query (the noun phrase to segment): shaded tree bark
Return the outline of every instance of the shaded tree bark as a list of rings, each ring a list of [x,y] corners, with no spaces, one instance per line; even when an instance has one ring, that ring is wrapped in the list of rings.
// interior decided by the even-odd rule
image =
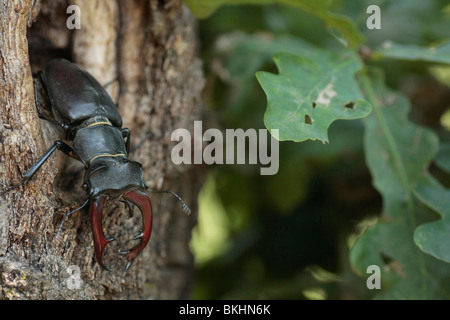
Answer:
[[[77,62],[90,72],[103,84],[112,82],[107,89],[117,103],[126,127],[131,130],[132,146],[141,145],[129,157],[143,164],[145,177],[150,189],[171,189],[181,195],[194,211],[190,216],[185,216],[176,198],[163,194],[150,194],[154,211],[153,232],[150,242],[128,271],[124,273],[125,259],[114,252],[133,247],[134,242],[128,241],[140,230],[141,218],[138,209],[131,213],[119,202],[110,204],[103,213],[104,235],[116,237],[116,241],[108,245],[104,259],[112,271],[105,272],[95,261],[88,214],[80,211],[67,219],[58,238],[56,232],[63,214],[81,205],[87,197],[81,188],[83,172],[81,164],[61,154],[53,155],[27,184],[9,192],[0,199],[0,299],[165,299],[188,298],[192,275],[192,259],[188,246],[191,229],[195,223],[197,193],[200,186],[201,172],[188,166],[176,166],[171,162],[170,153],[174,143],[169,139],[173,130],[180,127],[192,130],[193,121],[201,118],[201,93],[204,81],[200,61],[197,56],[198,41],[196,37],[195,21],[180,0],[84,0],[64,1],[0,0],[0,190],[18,182],[22,176],[56,139],[64,138],[64,133],[53,125],[38,118],[34,101],[32,74],[42,69],[51,57],[64,57]],[[81,29],[70,30],[65,26],[68,16],[66,9],[71,3],[81,8]]]

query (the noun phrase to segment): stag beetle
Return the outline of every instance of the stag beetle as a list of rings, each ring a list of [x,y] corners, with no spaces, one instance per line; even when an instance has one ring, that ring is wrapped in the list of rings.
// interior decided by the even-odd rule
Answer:
[[[50,102],[54,117],[49,117],[42,112],[38,102],[36,78],[33,78],[34,84],[35,102],[39,117],[57,124],[66,131],[66,139],[73,142],[71,146],[58,139],[31,167],[24,175],[19,184],[10,187],[3,191],[0,195],[22,185],[30,179],[57,148],[69,156],[83,162],[85,170],[83,188],[86,192],[88,197],[82,206],[66,214],[58,230],[58,235],[67,216],[83,208],[89,203],[90,220],[93,237],[96,260],[102,268],[109,270],[103,261],[103,255],[106,245],[115,239],[105,237],[102,228],[102,212],[106,201],[120,200],[137,205],[141,212],[143,223],[141,232],[132,239],[141,239],[139,244],[128,250],[118,253],[125,255],[128,261],[125,271],[129,268],[136,257],[145,247],[150,239],[152,224],[152,209],[150,199],[145,191],[163,193],[169,193],[177,197],[183,205],[183,210],[189,213],[190,209],[180,197],[170,190],[160,191],[150,190],[144,182],[142,164],[128,159],[130,148],[130,131],[126,128],[122,128],[122,119],[115,104],[106,91],[94,77],[75,64],[63,59],[54,59],[47,64],[45,70],[38,73],[41,84]]]

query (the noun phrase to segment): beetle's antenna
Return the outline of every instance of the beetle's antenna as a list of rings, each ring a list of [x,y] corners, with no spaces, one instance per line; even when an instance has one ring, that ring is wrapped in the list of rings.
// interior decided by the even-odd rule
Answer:
[[[86,206],[89,202],[90,199],[88,198],[84,203],[83,205],[65,214],[61,223],[58,229],[56,237],[57,238],[59,237],[63,226],[68,216],[80,210]]]
[[[172,191],[170,190],[152,190],[147,188],[147,192],[148,191],[152,193],[169,193],[176,197],[182,204],[183,211],[187,213],[188,215],[191,213],[191,209],[188,206],[182,199],[181,197]]]
[[[130,152],[129,152],[130,154],[134,152],[147,140],[153,137],[153,133],[150,132],[146,134],[144,138],[139,141],[135,146],[131,148]]]

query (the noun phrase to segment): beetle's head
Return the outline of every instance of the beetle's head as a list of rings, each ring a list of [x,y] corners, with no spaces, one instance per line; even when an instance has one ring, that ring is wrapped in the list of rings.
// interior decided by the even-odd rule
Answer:
[[[102,260],[104,250],[107,244],[113,240],[105,238],[102,228],[102,213],[104,205],[107,200],[111,201],[117,199],[122,198],[129,203],[135,204],[141,210],[143,221],[143,226],[142,231],[133,239],[142,239],[140,243],[131,249],[120,253],[126,255],[128,261],[127,270],[136,257],[145,247],[150,239],[152,223],[152,211],[150,199],[145,191],[147,187],[143,178],[143,172],[141,164],[130,160],[124,157],[99,157],[93,161],[86,170],[84,186],[90,197],[90,216],[96,256],[98,262],[103,268],[107,269]]]
[[[95,159],[86,170],[84,184],[83,188],[86,190],[90,198],[95,198],[101,195],[106,195],[110,198],[117,198],[126,191],[133,189],[139,189],[144,190],[147,188],[144,181],[142,165],[138,162],[132,161],[124,157],[100,157]]]

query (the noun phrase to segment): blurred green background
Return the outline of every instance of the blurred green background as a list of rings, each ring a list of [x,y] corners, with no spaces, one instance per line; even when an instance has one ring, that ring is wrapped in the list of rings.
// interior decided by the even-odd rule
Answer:
[[[260,165],[231,165],[209,166],[207,179],[199,196],[199,222],[194,230],[191,246],[196,262],[193,299],[369,299],[374,293],[366,288],[366,277],[360,277],[353,272],[348,261],[349,248],[362,226],[381,212],[382,200],[371,184],[371,177],[365,163],[363,148],[363,120],[350,121],[336,121],[329,130],[330,144],[313,141],[300,143],[280,142],[280,171],[274,176],[260,176]],[[205,111],[203,128],[235,129],[264,128],[263,118],[266,107],[266,96],[256,80],[255,71],[262,70],[277,72],[271,56],[280,51],[295,53],[297,48],[306,41],[314,45],[331,49],[341,46],[335,34],[324,28],[322,21],[293,7],[279,4],[259,6],[224,6],[207,19],[199,21],[199,31],[207,83],[205,91]],[[374,49],[388,40],[403,44],[428,45],[450,36],[450,6],[447,0],[369,1],[333,1],[332,11],[353,19],[366,38],[365,45]],[[413,62],[384,61],[377,64],[385,70],[388,85],[406,94],[414,106],[410,117],[418,123],[428,126],[439,132],[450,126],[450,114],[444,114],[450,104],[449,68],[432,68]],[[381,6],[382,30],[367,30],[366,25],[366,9],[371,3]]]

